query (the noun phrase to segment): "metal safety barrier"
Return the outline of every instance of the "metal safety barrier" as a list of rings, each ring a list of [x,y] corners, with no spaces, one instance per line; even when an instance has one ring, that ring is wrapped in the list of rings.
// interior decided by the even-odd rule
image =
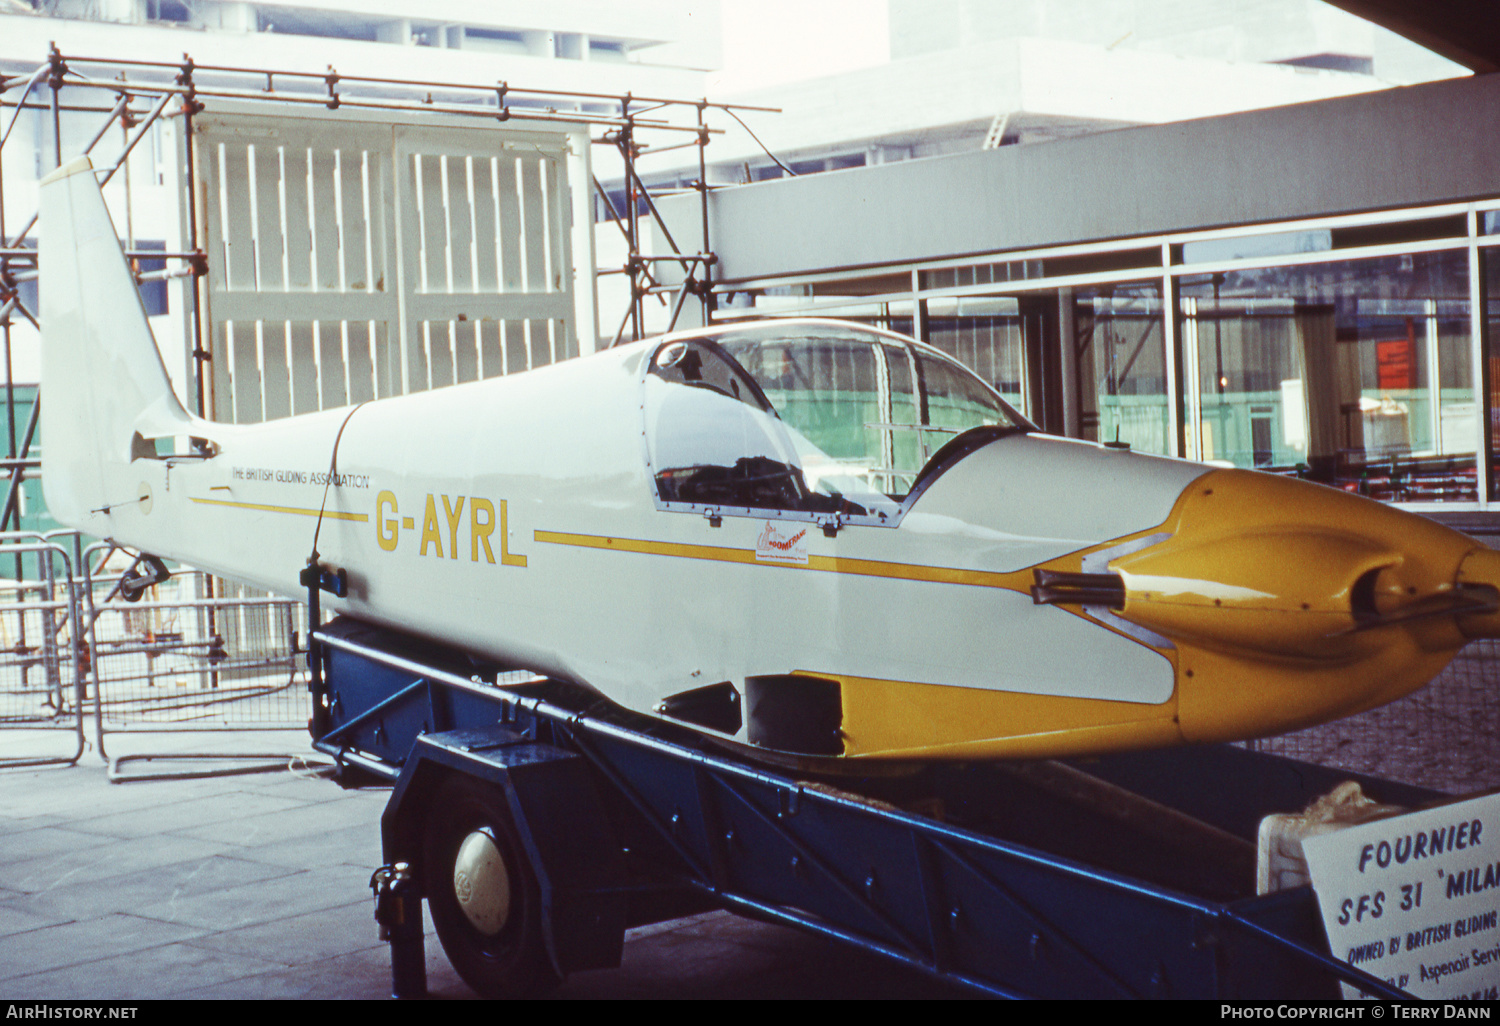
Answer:
[[[118,549],[107,542],[86,548],[80,560],[84,575],[85,619],[91,676],[97,698],[98,753],[108,761],[110,782],[191,778],[277,770],[302,757],[301,753],[185,753],[109,756],[105,740],[106,732],[134,731],[279,730],[304,728],[307,714],[307,681],[302,642],[306,637],[306,607],[298,601],[258,594],[186,568],[168,577],[164,567],[142,573],[140,557],[120,576],[101,572]],[[126,774],[123,764],[166,759],[190,764],[184,769]]]
[[[154,584],[135,602],[126,597],[113,579],[98,580],[87,556],[108,548],[100,544],[85,552],[86,587],[93,596],[105,591],[105,600],[94,599],[87,614],[91,677],[99,692],[107,729],[187,727],[193,729],[283,729],[304,727],[307,717],[306,680],[302,641],[306,637],[305,606],[296,600],[249,594],[194,570],[172,575],[171,588]]]
[[[84,724],[86,658],[78,641],[78,594],[66,534],[61,538],[25,532],[0,532],[0,566],[13,559],[17,579],[0,585],[0,727],[51,730],[72,734],[71,753],[14,755],[0,749],[0,768],[76,763],[85,750]]]
[[[87,749],[85,720],[92,719],[96,753],[111,764],[111,779],[158,779],[165,776],[199,776],[264,770],[267,760],[289,761],[306,753],[257,754],[245,769],[200,769],[123,777],[118,764],[145,756],[109,756],[105,735],[118,732],[287,730],[305,728],[307,719],[306,607],[298,601],[255,593],[190,569],[142,573],[143,560],[130,553],[122,574],[118,547],[102,542],[86,546],[75,531],[43,533],[0,532],[0,571],[14,576],[0,583],[0,731],[43,730],[72,734],[67,749],[56,751],[33,735],[7,745],[0,735],[0,768],[76,763]],[[248,758],[177,753],[172,758],[202,761]]]
[[[307,628],[305,605],[294,600],[250,593],[198,571],[182,570],[169,577],[138,573],[139,558],[122,574],[104,572],[104,565],[120,550],[108,543],[95,543],[82,553],[85,634],[91,684],[98,698],[97,741],[100,756],[110,760],[112,780],[218,775],[235,770],[191,770],[124,777],[119,765],[142,756],[108,757],[105,734],[124,731],[284,730],[305,728],[307,712],[305,659],[302,650]],[[289,760],[294,754],[261,756],[239,772],[261,771],[267,759]],[[199,760],[232,758],[179,752],[174,758]]]

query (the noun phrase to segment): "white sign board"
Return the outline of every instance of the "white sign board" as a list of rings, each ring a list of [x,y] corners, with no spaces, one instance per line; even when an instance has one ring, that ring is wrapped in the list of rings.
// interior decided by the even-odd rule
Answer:
[[[1500,795],[1493,795],[1381,820],[1305,839],[1304,850],[1333,955],[1422,999],[1496,999],[1500,991]]]

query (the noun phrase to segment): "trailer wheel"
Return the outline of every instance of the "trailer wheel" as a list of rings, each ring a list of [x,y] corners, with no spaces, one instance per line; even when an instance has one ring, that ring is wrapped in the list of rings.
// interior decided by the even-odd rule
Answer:
[[[425,887],[433,920],[441,945],[458,974],[476,992],[491,999],[537,996],[559,985],[562,979],[552,966],[543,942],[541,894],[503,797],[495,788],[465,776],[450,776],[435,792],[422,845]]]

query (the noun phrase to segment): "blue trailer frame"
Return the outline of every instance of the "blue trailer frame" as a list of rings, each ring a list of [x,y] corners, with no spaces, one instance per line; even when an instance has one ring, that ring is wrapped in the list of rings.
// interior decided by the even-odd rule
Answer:
[[[1256,897],[1243,855],[1263,814],[1298,810],[1349,774],[1224,746],[1107,757],[1086,766],[941,765],[904,776],[817,780],[750,761],[694,732],[621,710],[579,687],[469,662],[465,654],[342,618],[312,636],[314,747],[334,757],[347,787],[376,780],[394,785],[382,822],[386,913],[397,997],[425,993],[419,900],[427,898],[447,954],[470,986],[497,997],[535,992],[580,969],[618,966],[625,928],[713,906],[819,933],[981,992],[1008,997],[1336,999],[1340,980],[1387,999],[1410,996],[1330,956],[1314,897],[1309,887]],[[505,943],[465,934],[444,875],[457,839],[479,828],[506,854],[515,893]],[[1417,805],[1433,793],[1360,777],[1380,800]]]

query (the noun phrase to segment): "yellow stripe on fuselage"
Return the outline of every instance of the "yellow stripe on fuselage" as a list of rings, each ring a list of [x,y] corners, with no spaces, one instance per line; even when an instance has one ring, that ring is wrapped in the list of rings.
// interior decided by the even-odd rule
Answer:
[[[1028,593],[1032,583],[1031,569],[1005,573],[888,562],[832,556],[809,555],[807,564],[758,559],[754,550],[714,546],[566,533],[538,530],[533,533],[535,542],[641,554],[744,564],[785,569],[806,570],[928,582],[999,588]]]
[[[324,518],[365,523],[369,521],[369,514],[286,506],[242,502],[194,497],[190,497],[191,502],[242,509],[317,517],[321,514]]]

